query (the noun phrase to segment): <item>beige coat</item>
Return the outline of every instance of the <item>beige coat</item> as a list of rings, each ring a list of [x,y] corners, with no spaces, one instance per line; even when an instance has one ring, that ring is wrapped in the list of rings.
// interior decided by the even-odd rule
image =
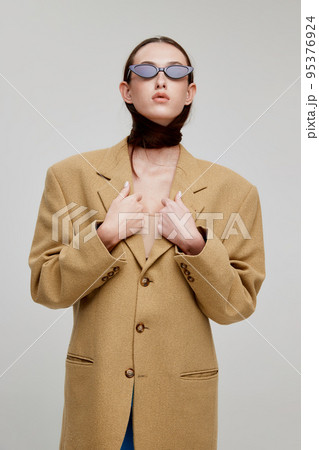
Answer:
[[[165,238],[157,239],[146,261],[142,235],[136,234],[122,241],[109,253],[96,232],[96,225],[102,223],[110,205],[127,180],[133,185],[126,138],[112,147],[74,155],[54,164],[48,168],[29,259],[31,274],[31,294],[34,301],[51,309],[66,308],[73,305],[74,323],[65,363],[65,393],[60,450],[120,450],[130,414],[132,391],[134,382],[133,428],[135,450],[215,450],[217,446],[218,408],[218,364],[209,319],[221,324],[230,324],[248,318],[255,310],[257,294],[265,277],[265,268],[261,209],[257,188],[237,173],[223,166],[195,158],[181,144],[181,151],[169,197],[173,200],[178,190],[183,193],[182,200],[196,220],[196,224],[208,240],[198,255],[187,255]],[[251,238],[244,238],[239,220],[231,227],[226,227],[232,213],[238,213]],[[200,212],[222,213],[210,226],[195,214]],[[234,231],[228,236],[224,235],[229,229]],[[70,239],[62,243],[62,235]]]

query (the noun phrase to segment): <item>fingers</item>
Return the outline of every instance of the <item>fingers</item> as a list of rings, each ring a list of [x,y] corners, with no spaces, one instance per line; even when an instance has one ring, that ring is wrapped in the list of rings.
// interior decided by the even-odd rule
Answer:
[[[134,195],[136,196],[136,200],[139,201],[142,199],[142,194],[140,193],[135,193]]]
[[[167,199],[166,198],[162,198],[161,201],[164,206],[167,206]]]
[[[168,198],[162,198],[161,200],[162,204],[166,207],[166,206],[173,205],[175,201],[176,200],[173,200],[167,197]]]
[[[126,181],[123,188],[122,189],[119,194],[117,198],[117,199],[121,199],[120,200],[127,197],[129,195],[130,191],[130,185],[128,181]],[[136,193],[132,195],[134,195],[136,199],[136,201],[140,201],[142,198],[143,197],[141,193]]]
[[[123,188],[122,189],[119,193],[117,197],[116,196],[116,200],[121,200],[125,198],[129,195],[130,191],[130,185],[128,181],[126,181]]]
[[[126,181],[123,188],[122,189],[119,193],[120,194],[116,197],[119,199],[122,199],[128,196],[128,195],[130,191],[130,186],[128,181]]]

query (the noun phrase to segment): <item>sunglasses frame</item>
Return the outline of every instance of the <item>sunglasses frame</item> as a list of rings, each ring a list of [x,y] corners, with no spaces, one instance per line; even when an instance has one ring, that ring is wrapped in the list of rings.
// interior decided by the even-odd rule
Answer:
[[[127,77],[128,79],[131,71],[142,78],[146,79],[150,79],[155,77],[161,71],[163,71],[168,78],[176,80],[181,79],[189,75],[194,69],[192,66],[188,66],[184,65],[176,64],[161,68],[158,67],[152,64],[144,63],[140,64],[130,65],[128,70]],[[151,66],[155,68],[156,72],[153,76],[149,77],[144,77],[134,71],[136,70],[134,70],[136,66]],[[186,74],[182,77],[177,77],[179,78],[169,76],[167,73],[167,69],[171,67],[177,67],[175,66],[182,67],[186,67],[188,70]]]

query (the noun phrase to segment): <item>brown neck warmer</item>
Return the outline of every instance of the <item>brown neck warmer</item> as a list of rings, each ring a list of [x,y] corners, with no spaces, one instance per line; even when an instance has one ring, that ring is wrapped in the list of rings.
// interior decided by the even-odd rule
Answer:
[[[133,123],[131,132],[127,140],[128,144],[132,144],[133,147],[152,148],[158,148],[174,146],[180,143],[182,139],[181,127],[179,121],[179,116],[166,126],[163,126],[148,119],[142,115],[135,109],[134,105],[131,105],[130,111],[132,115]]]

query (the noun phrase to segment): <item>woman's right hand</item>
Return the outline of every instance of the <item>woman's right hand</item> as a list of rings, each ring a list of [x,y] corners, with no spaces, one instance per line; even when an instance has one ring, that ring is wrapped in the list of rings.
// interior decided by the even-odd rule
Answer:
[[[141,202],[142,194],[136,193],[129,195],[130,189],[129,182],[128,185],[123,187],[119,194],[112,202],[106,215],[103,223],[99,226],[97,231],[100,238],[109,250],[114,247],[122,240],[140,231],[144,226],[144,220],[140,213],[143,213],[143,206]]]

